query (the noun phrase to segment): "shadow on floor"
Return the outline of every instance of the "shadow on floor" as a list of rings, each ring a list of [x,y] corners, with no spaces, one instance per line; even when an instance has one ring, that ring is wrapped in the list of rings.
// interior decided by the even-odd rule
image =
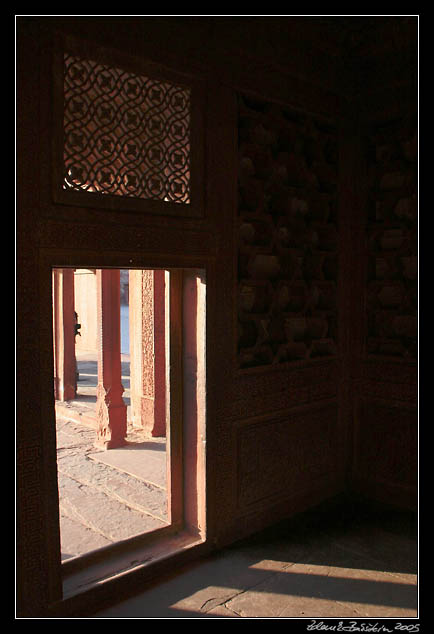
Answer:
[[[416,618],[418,603],[417,580],[417,528],[415,515],[348,503],[331,509],[319,508],[276,526],[177,571],[115,606],[110,606],[94,614],[92,618],[366,618]]]

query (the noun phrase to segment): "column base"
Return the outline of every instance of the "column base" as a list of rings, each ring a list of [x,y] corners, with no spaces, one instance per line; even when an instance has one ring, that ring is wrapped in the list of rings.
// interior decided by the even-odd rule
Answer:
[[[165,404],[163,403],[164,408],[156,402],[155,398],[140,397],[136,399],[136,407],[132,406],[132,413],[131,418],[133,426],[144,431],[147,436],[154,437],[166,437],[166,419]]]
[[[106,402],[100,401],[97,405],[97,419],[98,423],[97,430],[97,437],[95,443],[96,446],[107,449],[124,446],[126,444],[127,426],[126,405],[114,406],[107,406]]]
[[[106,450],[120,448],[127,444],[127,439],[123,438],[118,439],[114,438],[107,440],[103,438],[97,438],[95,442],[94,446],[99,449]]]

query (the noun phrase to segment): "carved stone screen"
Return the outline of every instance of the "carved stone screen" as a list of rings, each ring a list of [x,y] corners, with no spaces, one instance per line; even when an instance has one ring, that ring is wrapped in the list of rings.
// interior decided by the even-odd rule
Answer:
[[[337,260],[338,240],[337,217],[337,134],[334,125],[282,106],[239,95],[238,100],[238,141],[239,163],[238,186],[238,364],[241,369],[331,356],[337,353]]]
[[[190,91],[187,87],[153,79],[71,55],[64,54],[64,189],[188,204],[190,200]]]
[[[417,167],[418,148],[417,143],[417,121],[407,118],[402,118],[392,121],[382,122],[372,128],[368,144],[368,158],[370,183],[366,231],[368,247],[367,295],[367,353],[398,358],[415,359],[417,355],[418,311],[418,275],[417,234],[418,228]]]

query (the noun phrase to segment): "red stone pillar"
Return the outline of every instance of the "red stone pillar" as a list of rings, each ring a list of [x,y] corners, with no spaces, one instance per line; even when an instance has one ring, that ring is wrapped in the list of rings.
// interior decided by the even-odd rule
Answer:
[[[166,435],[167,401],[166,391],[168,382],[166,376],[168,369],[166,361],[168,352],[168,317],[166,272],[162,270],[129,270],[129,316],[130,338],[130,382],[131,418],[134,426],[141,427],[151,436],[161,437]]]
[[[76,394],[76,372],[75,339],[74,292],[74,269],[53,269],[53,332],[54,354],[54,391],[56,400],[63,401],[74,399]]]
[[[97,309],[98,331],[98,378],[96,411],[97,415],[97,446],[108,449],[125,445],[127,432],[127,409],[122,397],[124,389],[121,382],[120,310],[120,269],[97,269]]]

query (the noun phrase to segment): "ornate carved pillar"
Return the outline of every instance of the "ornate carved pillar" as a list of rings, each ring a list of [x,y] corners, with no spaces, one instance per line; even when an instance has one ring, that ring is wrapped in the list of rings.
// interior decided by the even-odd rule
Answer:
[[[53,269],[53,332],[54,354],[54,388],[56,400],[64,401],[73,399],[76,394],[76,372],[75,339],[74,294],[74,269]]]
[[[97,308],[98,330],[98,378],[96,411],[97,415],[97,446],[108,449],[125,445],[127,432],[127,409],[122,397],[124,390],[121,381],[120,317],[120,269],[97,269]]]
[[[166,436],[166,374],[167,370],[166,361],[168,341],[167,331],[167,302],[166,273],[162,270],[130,270],[129,277],[130,367],[130,389],[132,424],[144,428],[150,436]]]

